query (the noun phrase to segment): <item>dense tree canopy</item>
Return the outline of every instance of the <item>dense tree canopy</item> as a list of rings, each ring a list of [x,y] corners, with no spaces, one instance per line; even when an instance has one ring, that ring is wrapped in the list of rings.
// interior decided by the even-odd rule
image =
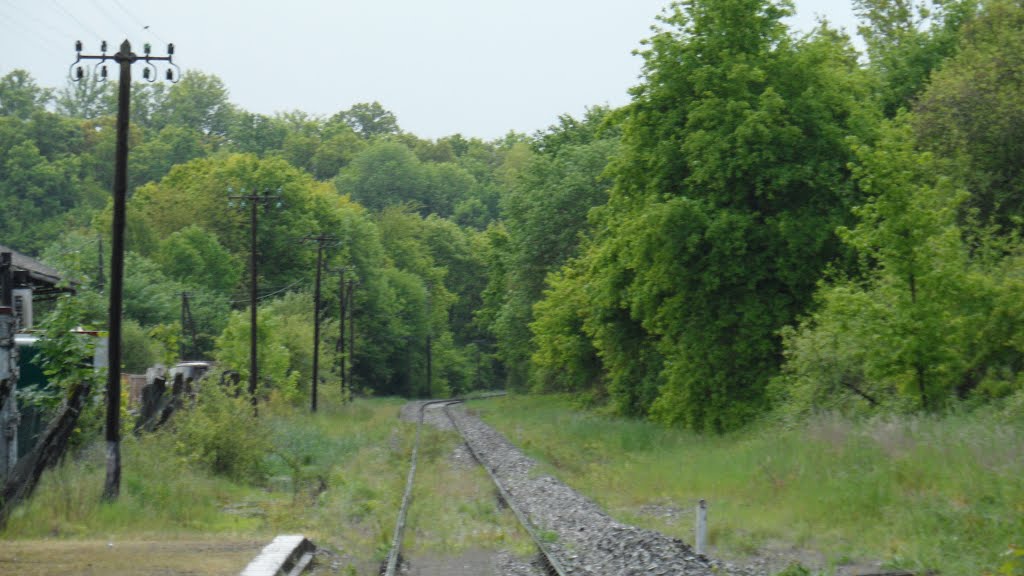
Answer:
[[[396,116],[379,102],[358,103],[327,117],[296,110],[264,116],[232,104],[224,81],[201,71],[187,71],[178,84],[144,83],[132,87],[126,313],[132,369],[189,348],[194,331],[198,353],[245,372],[251,206],[237,197],[264,192],[275,199],[257,212],[258,301],[267,375],[264,392],[295,400],[305,394],[311,378],[313,313],[325,319],[320,362],[328,379],[340,379],[343,365],[356,392],[433,396],[484,387],[569,392],[612,411],[705,431],[730,431],[772,410],[796,418],[824,409],[869,413],[887,410],[932,411],[1024,393],[1024,284],[1021,277],[1024,8],[1014,0],[959,0],[917,4],[900,0],[856,0],[866,52],[826,23],[799,35],[785,25],[793,6],[784,0],[682,0],[667,7],[640,53],[644,72],[625,107],[590,107],[579,119],[565,114],[531,136],[513,132],[491,143],[457,134],[430,141],[401,130]],[[102,324],[113,174],[115,86],[88,78],[58,90],[41,87],[20,69],[0,79],[0,243],[46,259],[76,281],[84,320]],[[304,237],[327,234],[322,308],[311,310],[316,253]],[[188,300],[194,325],[181,326],[183,301]],[[340,342],[341,313],[355,341]]]

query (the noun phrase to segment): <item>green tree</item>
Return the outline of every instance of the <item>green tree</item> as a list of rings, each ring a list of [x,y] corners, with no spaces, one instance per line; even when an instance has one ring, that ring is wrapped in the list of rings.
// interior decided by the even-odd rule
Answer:
[[[796,328],[785,330],[787,364],[777,383],[787,411],[798,414],[825,409],[864,411],[871,409],[938,410],[948,405],[950,399],[972,395],[1002,396],[1020,387],[1024,348],[1018,334],[1024,324],[1024,278],[1018,273],[1022,255],[1018,246],[991,236],[979,236],[969,243],[957,222],[958,207],[969,195],[955,183],[950,166],[928,153],[916,152],[906,119],[901,118],[876,146],[860,146],[856,175],[869,200],[855,211],[860,220],[854,228],[841,230],[844,241],[856,250],[867,273],[860,279],[837,277],[821,287],[816,297],[818,308]]]
[[[235,108],[228,100],[228,91],[222,80],[216,76],[194,71],[185,71],[179,82],[171,86],[162,102],[162,108],[152,111],[158,128],[170,125],[186,127],[210,136],[224,137],[228,134],[234,118]]]
[[[33,113],[42,110],[53,99],[52,90],[39,87],[29,73],[24,70],[17,69],[0,78],[0,116],[10,116],[24,120],[28,119]]]
[[[368,139],[380,136],[400,133],[397,120],[394,114],[384,108],[380,103],[375,101],[371,103],[357,103],[347,110],[339,113],[336,118],[345,122],[357,133],[364,138]]]
[[[372,210],[381,210],[388,206],[405,203],[422,207],[426,198],[427,182],[421,163],[407,147],[399,143],[380,141],[373,144],[357,156],[353,160],[337,177],[335,184],[340,193],[351,195],[352,199]]]
[[[848,39],[823,26],[806,38],[793,39],[780,20],[790,12],[788,4],[757,0],[722,0],[711,2],[682,2],[661,19],[664,26],[647,42],[644,77],[624,115],[622,152],[609,170],[616,180],[608,205],[593,212],[594,240],[581,260],[582,271],[559,280],[583,282],[582,293],[572,297],[588,304],[581,322],[602,363],[609,394],[619,412],[651,416],[699,430],[726,430],[742,425],[767,407],[766,386],[781,364],[781,343],[776,332],[805,310],[824,267],[841,254],[834,229],[846,221],[855,197],[846,164],[852,157],[846,137],[870,129],[873,117],[861,104],[866,100],[865,82]],[[564,312],[567,321],[580,321]]]
[[[977,0],[947,0],[915,3],[911,0],[854,0],[854,10],[863,23],[858,29],[867,45],[871,68],[878,78],[878,97],[886,115],[892,118],[900,108],[909,109],[922,90],[926,87],[930,74],[940,66],[943,60],[956,53],[960,28],[973,17],[978,4]]]
[[[592,109],[582,122],[567,115],[561,117],[558,124],[535,136],[534,146],[537,151],[516,172],[499,203],[508,235],[506,288],[500,310],[492,327],[513,385],[523,385],[527,377],[529,359],[537,347],[531,340],[528,326],[533,319],[533,305],[542,297],[546,277],[578,253],[581,236],[588,228],[587,215],[591,209],[606,203],[612,180],[601,178],[610,160],[617,154],[619,139],[618,132],[610,127],[605,133],[600,131],[607,117],[607,109]]]
[[[286,122],[279,117],[273,117],[244,111],[240,111],[233,116],[228,135],[233,151],[255,154],[261,157],[273,152],[278,152],[283,148],[285,139],[288,134],[288,127]]]
[[[169,125],[160,130],[155,136],[141,143],[133,148],[129,157],[130,166],[129,175],[129,189],[134,190],[137,186],[163,178],[174,166],[185,163],[193,159],[207,156],[209,152],[208,147],[204,144],[202,134],[186,127],[173,125]]]
[[[285,400],[292,401],[297,399],[301,374],[291,369],[291,356],[285,341],[285,336],[280,329],[280,319],[264,311],[258,315],[258,364],[260,380],[257,394],[265,396],[275,392]],[[242,381],[248,381],[249,375],[250,331],[248,310],[233,312],[223,332],[217,339],[214,357],[220,366],[237,370],[241,376]]]
[[[994,0],[985,3],[976,19],[965,26],[958,52],[937,71],[915,107],[912,120],[918,140],[927,149],[959,162],[961,178],[972,193],[965,205],[964,217],[1001,226],[1006,233],[1020,230],[1024,213],[1024,90],[1024,8],[1019,3]]]
[[[194,224],[173,233],[162,242],[156,258],[165,273],[183,283],[199,285],[222,294],[229,294],[238,287],[242,276],[243,263],[221,245],[215,235]]]
[[[64,115],[84,119],[91,119],[114,114],[117,109],[113,106],[116,102],[113,92],[113,84],[106,82],[94,75],[90,75],[79,81],[70,81],[59,93],[56,100],[58,112]]]

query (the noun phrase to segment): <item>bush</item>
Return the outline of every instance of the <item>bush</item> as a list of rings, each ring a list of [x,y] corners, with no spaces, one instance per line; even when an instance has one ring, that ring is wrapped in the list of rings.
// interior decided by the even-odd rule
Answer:
[[[254,416],[252,408],[247,397],[231,398],[216,384],[214,378],[208,378],[199,395],[197,403],[191,409],[177,417],[175,429],[176,436],[175,449],[179,454],[217,474],[234,480],[256,482],[265,478],[264,455],[271,447],[269,430],[264,422]]]

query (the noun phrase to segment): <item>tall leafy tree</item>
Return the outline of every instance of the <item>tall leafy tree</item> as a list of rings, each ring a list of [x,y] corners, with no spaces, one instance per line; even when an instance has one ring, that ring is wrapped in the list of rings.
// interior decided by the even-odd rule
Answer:
[[[848,39],[824,26],[808,38],[792,39],[781,19],[791,12],[789,4],[760,0],[682,1],[662,18],[662,26],[647,44],[644,79],[626,110],[622,153],[610,169],[616,180],[608,206],[595,213],[596,238],[581,262],[584,272],[567,276],[585,284],[578,314],[601,359],[611,396],[621,412],[643,414],[696,429],[726,430],[745,423],[766,407],[765,388],[781,362],[781,346],[776,331],[805,309],[824,266],[839,255],[834,229],[846,220],[854,198],[846,164],[852,157],[846,138],[869,124],[870,114],[862,113],[863,79]]]
[[[528,326],[533,318],[532,305],[541,299],[546,276],[578,253],[580,237],[588,227],[587,216],[590,209],[606,203],[612,180],[602,176],[610,160],[618,151],[618,130],[605,124],[608,114],[607,109],[591,109],[582,121],[567,115],[561,117],[558,124],[535,136],[533,146],[535,151],[514,176],[501,198],[500,206],[509,240],[505,266],[507,277],[502,280],[506,287],[500,309],[495,317],[492,328],[498,339],[498,345],[514,385],[524,385],[528,372],[528,362],[534,350]]]
[[[909,109],[926,85],[932,71],[938,68],[944,60],[956,53],[960,28],[974,16],[978,0],[948,0],[916,3],[912,0],[854,0],[853,6],[862,23],[858,30],[866,42],[872,71],[877,75],[878,83],[877,95],[886,115],[892,117],[900,108]]]
[[[965,27],[958,53],[943,65],[919,99],[912,120],[918,140],[923,147],[945,157],[958,160],[961,177],[972,194],[965,204],[964,217],[1001,226],[1005,232],[1020,231],[1024,214],[1024,7],[1018,2],[994,0],[985,3],[977,18]]]
[[[35,112],[42,110],[53,98],[52,90],[39,87],[28,72],[19,69],[11,72],[0,78],[0,116],[10,116],[26,120]]]
[[[82,119],[91,119],[113,114],[115,110],[112,106],[116,103],[113,94],[113,84],[106,82],[94,75],[90,75],[76,82],[70,81],[59,93],[57,97],[57,109],[61,114]]]
[[[227,135],[232,124],[235,108],[228,99],[228,90],[221,79],[216,76],[196,71],[186,71],[178,82],[170,87],[162,103],[163,107],[152,112],[157,120],[157,126],[161,128],[169,124],[187,127],[208,135],[221,137]]]
[[[951,163],[917,150],[907,119],[902,117],[886,128],[877,146],[859,146],[856,177],[870,199],[856,210],[858,225],[841,231],[844,241],[856,250],[866,272],[861,278],[833,277],[817,292],[818,309],[795,328],[785,330],[787,362],[778,383],[785,412],[802,414],[823,409],[862,412],[873,410],[939,410],[955,398],[999,396],[1020,388],[1020,375],[1024,367],[1024,347],[1018,335],[1024,325],[1024,283],[1019,273],[1021,258],[1020,245],[996,237],[967,235],[957,222],[958,207],[971,195],[957,184]]]
[[[401,133],[395,115],[383,107],[380,103],[375,101],[371,103],[357,103],[350,108],[336,115],[336,119],[340,120],[346,123],[361,136],[368,139],[380,136]]]

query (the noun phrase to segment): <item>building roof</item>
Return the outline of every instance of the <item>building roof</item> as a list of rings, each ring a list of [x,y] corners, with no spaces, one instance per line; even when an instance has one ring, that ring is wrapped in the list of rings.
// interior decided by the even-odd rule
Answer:
[[[3,245],[0,245],[0,253],[11,252],[12,267],[15,274],[15,284],[30,287],[38,294],[44,294],[54,292],[62,292],[67,290],[56,287],[63,278],[57,270],[38,261],[33,258],[20,253]]]

